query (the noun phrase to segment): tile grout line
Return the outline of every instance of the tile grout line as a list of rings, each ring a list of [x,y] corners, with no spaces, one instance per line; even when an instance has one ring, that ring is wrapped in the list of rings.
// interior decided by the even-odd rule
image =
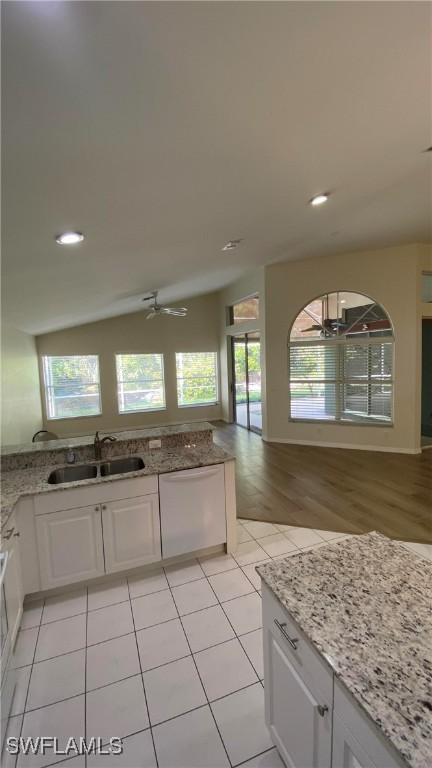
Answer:
[[[144,627],[139,627],[135,629],[131,632],[127,632],[121,635],[116,635],[112,637],[107,638],[96,643],[93,643],[87,646],[89,648],[93,648],[111,641],[120,639],[132,634],[135,632],[145,631],[146,629],[150,629],[160,625],[168,623],[176,619],[171,618]],[[245,576],[251,584],[252,588],[250,592],[222,601],[220,601],[216,594],[216,598],[217,602],[210,606],[206,606],[182,615],[185,616],[190,616],[201,612],[211,607],[216,607],[220,604],[221,608],[224,604],[232,601],[241,597],[247,596],[253,594],[258,591],[252,584],[246,574],[244,574]],[[34,661],[35,665],[41,664],[51,660],[79,652],[81,650],[85,650],[86,646],[82,646],[59,654],[41,659],[38,661]],[[163,590],[159,590],[158,593],[149,593],[149,595],[144,595],[140,597],[145,597],[154,594],[159,594],[164,591],[168,591],[168,588]],[[26,664],[15,668],[18,669],[22,669],[28,666],[32,666],[33,662],[30,664]],[[137,598],[131,598],[131,604]],[[66,617],[58,621],[66,620],[70,617]],[[194,583],[192,582],[186,582],[184,586],[189,583]],[[203,581],[207,576],[202,579],[198,580]],[[39,627],[34,627],[31,629],[35,629]],[[214,593],[211,583],[210,585]],[[25,632],[29,630],[27,630],[21,630]],[[215,643],[216,646],[220,643]],[[118,605],[117,603],[112,605]],[[110,607],[108,604],[106,607]],[[83,613],[78,615],[84,615]],[[41,626],[47,626],[46,624]],[[161,664],[156,666],[162,666]],[[125,602],[130,602],[128,601],[122,601]],[[100,687],[105,687],[103,686],[97,686]],[[196,582],[197,580],[193,580]]]
[[[204,703],[183,712],[160,721],[151,726],[134,733],[138,733],[155,728],[178,719],[185,715],[207,707],[211,708],[212,704],[220,701],[234,694],[248,689],[259,684],[262,681],[255,681],[237,690],[219,697],[213,700]],[[257,756],[254,755],[246,760],[252,759]],[[127,738],[132,734],[128,734]],[[183,658],[190,658],[188,656]]]
[[[40,620],[39,625],[37,628],[37,635],[35,644],[34,649],[29,679],[24,705],[24,711],[22,715],[22,720],[19,734],[19,738],[23,737],[22,736],[26,714],[26,710],[30,689],[31,681],[37,648],[38,644],[41,625],[43,613],[45,608],[45,598],[43,602]],[[18,765],[18,755],[17,755],[13,764],[14,766]]]
[[[149,726],[155,758],[156,763],[156,767],[159,768],[159,763],[154,737],[153,731],[151,725],[150,713],[144,681],[144,676],[142,668],[141,659],[139,649],[137,634],[135,623],[135,619],[133,609],[132,600],[130,594],[129,578],[126,579],[126,580],[129,597],[130,608],[132,616],[132,620],[134,629],[134,635],[138,660],[140,671],[141,681]]]
[[[206,578],[208,582],[210,587],[215,595],[219,605],[222,609],[225,616],[234,634],[235,639],[237,639],[251,666],[257,678],[257,680],[250,684],[225,695],[216,699],[211,702],[209,701],[209,706],[213,716],[217,728],[229,760],[231,765],[232,764],[217,724],[214,715],[211,704],[233,694],[246,689],[258,683],[264,688],[263,683],[257,671],[245,649],[242,644],[240,639],[241,635],[239,636],[226,613],[223,608],[223,603],[219,599],[213,588],[208,576],[206,574]],[[243,597],[256,593],[261,597],[249,578],[244,574],[253,587],[254,591],[238,597]],[[179,617],[189,646],[190,646],[189,641],[180,616]],[[242,762],[247,762],[247,760],[251,760],[258,755],[253,755]],[[233,638],[230,639],[220,644],[224,644],[232,641]],[[191,648],[192,657],[195,663],[195,666],[197,666],[194,658],[194,655]],[[201,681],[207,698],[208,698],[203,683]],[[262,631],[262,626],[257,628],[257,629]],[[238,599],[240,598],[232,598],[231,600]],[[251,632],[258,631],[256,630],[251,630]],[[198,674],[201,680],[201,678],[197,669]],[[224,602],[230,602],[229,600]],[[200,610],[206,610],[205,608]],[[207,650],[206,648],[201,650]],[[209,646],[212,647],[217,647],[215,646]]]
[[[227,757],[228,763],[232,768],[232,764],[224,741],[214,714],[204,685],[200,674],[198,668],[196,661],[192,652],[192,649],[175,601],[174,596],[170,587],[171,596],[174,603],[183,632],[190,651],[191,657],[206,700],[207,704],[220,739]],[[200,564],[198,563],[204,575],[205,576],[204,572]]]
[[[225,573],[239,569],[246,577],[252,587],[252,592],[246,595],[242,595],[223,601],[225,603],[230,602],[241,597],[249,595],[255,592],[259,594],[259,590],[254,586],[251,580],[245,572],[244,574],[243,568],[252,565],[256,565],[264,561],[259,560],[254,563],[249,563],[241,565],[237,560],[233,559],[236,565],[225,570],[219,571],[214,574],[206,574],[199,560],[195,558],[195,564],[199,565],[203,574],[203,577],[191,579],[182,584],[174,585],[178,587],[195,582],[199,580],[203,580],[204,578],[208,581],[210,588],[215,596],[216,600],[215,606],[206,606],[184,615],[186,616],[201,612],[208,609],[219,605],[223,610],[223,604],[219,599],[210,581],[210,577],[219,575],[221,573]],[[107,638],[107,639],[94,644],[91,646],[87,646],[87,628],[88,614],[104,608],[108,608],[125,602],[129,602],[131,607],[135,638],[136,643],[139,663],[142,677],[144,673],[142,669],[137,640],[137,630],[135,626],[135,621],[132,608],[133,600],[141,597],[145,597],[152,594],[156,594],[167,590],[165,589],[159,590],[143,595],[138,595],[132,599],[130,592],[129,579],[126,577],[125,581],[128,589],[128,593],[129,597],[128,600],[117,601],[113,603],[108,603],[107,605],[96,608],[89,611],[88,606],[88,587],[86,587],[86,601],[87,605],[85,615],[86,613],[86,634],[85,657],[85,701],[86,703],[87,690],[87,648],[102,644],[119,638]],[[26,710],[30,689],[30,687],[34,664],[38,664],[53,658],[58,658],[65,655],[76,652],[82,649],[77,649],[46,659],[42,659],[38,662],[35,661],[40,632],[42,626],[46,626],[50,624],[65,620],[81,614],[74,614],[71,616],[66,616],[43,624],[42,622],[45,609],[45,604],[46,600],[44,598],[39,624],[35,627],[30,627],[19,631],[25,632],[29,629],[38,629],[32,660],[30,665],[23,665],[16,669],[22,669],[27,666],[31,667],[24,708],[24,712],[22,713],[21,734],[24,726],[24,720],[27,713],[35,710]],[[213,715],[210,701],[208,697],[196,664],[192,650],[186,633],[184,627],[183,622],[176,604],[173,592],[174,586],[171,586],[167,578],[168,587],[175,606],[176,611],[186,638],[187,643],[190,650],[190,655],[191,655],[206,698],[207,699],[207,703]],[[234,628],[224,610],[223,612],[234,633],[234,637],[239,641],[243,651],[248,659],[261,685],[263,684],[255,668],[241,642],[240,638],[258,630],[250,630],[242,635],[239,635]],[[285,552],[275,556],[270,555],[266,552],[270,560],[281,559],[285,555]],[[296,551],[302,551],[312,549],[313,545],[301,548],[296,545]],[[149,721],[150,724],[150,719],[143,677],[142,678],[144,689],[144,693]],[[219,730],[216,720],[215,723],[217,729],[226,753],[228,755],[226,747]],[[173,619],[171,619],[164,622],[159,622],[149,627],[142,628],[142,630],[156,626],[160,624],[167,623]],[[230,638],[229,640],[223,641],[212,646],[208,648],[214,647],[228,642],[235,638]],[[323,544],[330,543],[330,540],[327,540],[320,536],[321,540]],[[167,662],[150,669],[156,669],[172,662]],[[238,691],[233,692],[225,695],[213,701],[217,701]],[[242,690],[257,684],[255,682],[238,690]],[[153,747],[155,748],[151,723],[149,727],[150,728],[153,742]],[[43,706],[46,707],[61,702],[53,702]],[[193,711],[207,705],[202,705],[189,711]],[[187,713],[181,713],[181,714],[169,719],[174,719]],[[127,633],[117,637],[124,637],[133,633]],[[85,705],[85,729],[86,727],[86,704]],[[252,538],[259,546],[259,541],[253,537]],[[164,572],[166,578],[166,572],[164,567],[162,565],[162,569]],[[291,553],[286,553],[289,558]],[[64,701],[68,699],[63,699],[59,701]],[[157,759],[156,751],[155,749],[156,761]],[[105,686],[100,686],[100,688],[107,687]],[[204,651],[208,649],[200,649]],[[115,683],[121,681],[113,681]],[[66,762],[69,758],[64,761],[61,762]],[[67,697],[69,698],[76,698],[75,697]],[[37,709],[41,709],[41,707],[36,708]],[[181,658],[187,658],[186,656]],[[121,679],[127,679],[126,677]],[[110,683],[106,684],[110,686]],[[161,722],[167,722],[166,720]],[[256,758],[259,755],[255,755]],[[15,763],[18,759],[17,757]],[[247,760],[242,762],[247,762]],[[214,715],[213,718],[215,721]]]
[[[88,691],[86,687],[86,692],[91,693],[116,684],[144,674],[164,667],[176,661],[182,660],[194,655],[202,652],[231,642],[235,639],[237,639],[241,642],[240,638],[253,633],[257,631],[262,628],[257,628],[257,629],[248,631],[242,635],[235,635],[235,636],[219,642],[207,647],[187,654],[171,661],[165,662],[141,671],[98,686],[94,688],[88,689]],[[63,703],[65,701],[76,698],[83,695],[83,693],[78,693],[55,701],[36,707],[29,709],[22,713],[18,713],[12,717],[14,717],[26,714],[37,710],[44,709],[55,704]],[[212,700],[212,703],[226,696],[232,694],[225,694],[222,696]],[[79,652],[79,651],[85,649],[79,649],[76,651],[72,651],[67,654],[62,654],[64,656]],[[125,637],[137,633],[144,630],[137,630],[137,632],[133,632],[128,635],[124,635],[121,637]],[[241,690],[244,688],[250,687],[251,684],[248,685],[236,690]],[[197,612],[204,612],[208,608],[204,608]],[[177,617],[179,618],[168,620],[171,621],[177,621],[181,617]],[[246,650],[242,647],[247,657],[248,656]],[[174,719],[174,717],[178,717],[180,715],[177,715],[172,718],[168,719]],[[226,617],[228,622],[230,623],[228,617]],[[211,608],[216,606],[208,606]],[[120,638],[113,638],[114,640]],[[109,640],[103,642],[110,642]],[[170,623],[168,622],[161,622],[164,623]],[[59,657],[52,657],[55,658],[61,658]],[[249,663],[253,666],[252,662]],[[235,632],[234,628],[233,630],[234,634]],[[93,645],[88,647],[94,647]],[[42,661],[37,663],[43,663]],[[252,683],[256,685],[256,682]],[[160,626],[158,625],[152,625],[155,626]]]
[[[254,758],[249,758],[236,764],[233,768],[240,768],[250,761],[249,760],[266,755],[268,753],[274,750],[276,750],[277,755],[279,756],[279,752],[274,744],[273,746],[261,752],[254,756]],[[282,762],[282,766],[283,768],[283,764]]]
[[[235,637],[239,643],[257,677],[258,681],[262,682],[260,677],[252,662],[242,644],[238,634],[237,633],[228,616],[223,608],[223,604],[219,602],[220,606],[221,607],[226,618],[231,628],[234,633]],[[239,596],[244,597],[255,593],[251,592],[246,595]],[[211,584],[209,581],[210,588],[213,589]],[[257,589],[256,591],[254,587],[254,592],[257,593]],[[239,598],[232,598],[233,600]],[[260,630],[260,627],[256,628]],[[256,631],[255,629],[250,631]],[[230,602],[229,600],[225,602]],[[244,574],[247,578],[246,574]],[[248,633],[243,633],[246,634]]]

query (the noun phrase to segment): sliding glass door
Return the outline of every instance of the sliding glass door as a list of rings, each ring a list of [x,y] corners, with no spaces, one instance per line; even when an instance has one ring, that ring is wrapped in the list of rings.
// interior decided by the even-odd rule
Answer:
[[[233,391],[234,419],[237,424],[253,431],[262,432],[261,383],[260,344],[260,333],[248,333],[233,337],[232,341],[233,351]]]

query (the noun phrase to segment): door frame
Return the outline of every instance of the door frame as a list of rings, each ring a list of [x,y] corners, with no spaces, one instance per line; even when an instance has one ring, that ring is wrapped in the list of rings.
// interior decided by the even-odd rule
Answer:
[[[260,435],[262,434],[262,429],[252,426],[251,427],[250,414],[249,387],[248,345],[248,336],[258,334],[259,336],[260,350],[261,348],[261,336],[260,331],[247,331],[231,335],[231,354],[232,376],[231,391],[234,423],[238,426]],[[247,427],[237,422],[236,386],[235,361],[235,339],[244,338],[245,356],[245,371],[247,418]],[[262,398],[261,400],[261,407],[262,405]]]
[[[426,325],[430,326],[432,323],[432,318],[427,317],[423,316],[421,326],[421,359],[420,382],[420,441],[422,445],[422,438],[424,437],[428,438],[431,436],[423,433],[423,399],[424,377],[424,368],[423,364],[424,356],[424,352],[423,348],[424,344],[424,330]],[[430,447],[429,445],[425,447]]]

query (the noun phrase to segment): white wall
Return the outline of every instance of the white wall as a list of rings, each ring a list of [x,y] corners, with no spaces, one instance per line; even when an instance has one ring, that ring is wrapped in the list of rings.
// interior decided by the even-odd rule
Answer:
[[[42,427],[42,416],[40,398],[38,365],[35,341],[34,337],[23,332],[3,322],[2,329],[1,362],[1,391],[2,410],[1,439],[2,445],[12,445],[20,443],[30,442],[33,434]]]
[[[414,452],[420,448],[420,348],[419,276],[424,257],[424,245],[406,246],[270,265],[265,271],[266,342],[267,420],[266,439],[302,443],[312,443]],[[290,327],[298,312],[312,299],[325,293],[338,290],[352,290],[372,297],[385,308],[393,321],[395,334],[394,385],[394,427],[383,426],[297,423],[288,421],[288,381],[287,344]]]
[[[62,436],[91,433],[98,429],[111,430],[198,420],[218,419],[222,416],[220,404],[210,406],[177,408],[175,352],[206,352],[219,350],[219,294],[212,293],[184,302],[189,310],[187,317],[181,318],[161,316],[150,321],[146,321],[144,312],[129,314],[60,331],[42,335],[37,338],[38,355],[66,355],[99,354],[102,407],[102,415],[93,417],[53,420],[46,420],[45,398],[42,396],[45,427]],[[150,413],[118,414],[116,383],[115,353],[137,353],[156,352],[164,354],[165,371],[166,409]]]
[[[232,379],[232,369],[231,336],[237,334],[253,331],[259,331],[261,335],[261,352],[263,419],[263,432],[265,428],[266,421],[265,404],[265,371],[264,367],[265,357],[265,307],[264,284],[264,268],[258,268],[247,273],[220,293],[220,336],[221,396],[222,418],[230,423],[233,419],[233,401],[231,389]],[[228,317],[227,308],[245,298],[258,293],[260,302],[260,316],[258,321],[247,321],[233,325],[228,325]]]

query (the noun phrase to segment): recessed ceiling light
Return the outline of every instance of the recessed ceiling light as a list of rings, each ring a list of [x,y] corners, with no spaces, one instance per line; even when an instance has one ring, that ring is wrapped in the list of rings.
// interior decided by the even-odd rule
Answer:
[[[84,235],[79,232],[67,232],[60,234],[55,237],[56,242],[61,245],[71,245],[76,244],[84,240]]]
[[[221,250],[226,251],[234,249],[239,245],[242,240],[243,239],[235,239],[227,242]]]
[[[321,205],[327,201],[329,197],[330,196],[326,193],[322,193],[315,196],[309,201],[312,206],[317,206]]]

